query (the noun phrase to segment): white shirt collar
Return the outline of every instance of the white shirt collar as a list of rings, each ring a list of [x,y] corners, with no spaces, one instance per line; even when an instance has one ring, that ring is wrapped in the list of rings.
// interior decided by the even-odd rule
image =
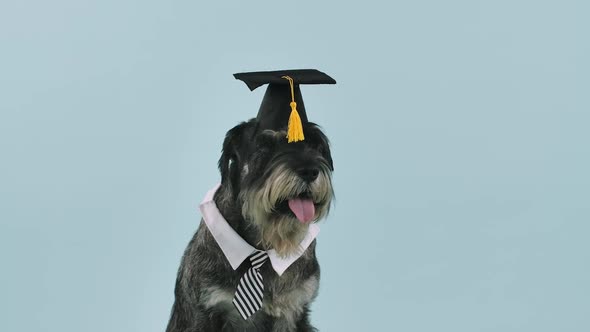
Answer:
[[[216,205],[213,199],[215,193],[220,185],[218,184],[208,192],[200,205],[200,209],[205,223],[234,270],[251,254],[255,251],[259,251],[244,240],[227,222],[221,214]],[[268,250],[267,253],[274,270],[280,275],[294,262],[299,258],[317,236],[319,232],[319,226],[315,224],[310,224],[308,232],[300,244],[302,250],[297,253],[284,258],[280,257],[274,249]]]

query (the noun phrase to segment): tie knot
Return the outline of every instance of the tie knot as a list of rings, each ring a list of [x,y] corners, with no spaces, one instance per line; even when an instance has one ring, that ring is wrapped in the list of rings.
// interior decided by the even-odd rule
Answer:
[[[258,251],[254,253],[248,258],[250,258],[251,264],[254,269],[259,269],[268,259],[268,255],[266,252],[262,251]]]

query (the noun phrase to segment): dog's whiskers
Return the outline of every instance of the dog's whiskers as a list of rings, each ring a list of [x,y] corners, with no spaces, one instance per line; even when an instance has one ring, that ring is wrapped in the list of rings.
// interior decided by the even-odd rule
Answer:
[[[333,192],[330,173],[328,166],[322,165],[317,178],[311,183],[306,182],[295,172],[284,164],[280,164],[268,171],[266,180],[261,182],[258,187],[244,189],[239,195],[242,202],[242,215],[260,230],[259,244],[266,248],[273,248],[281,255],[287,255],[296,251],[300,242],[307,231],[308,225],[297,220],[295,216],[289,212],[285,213],[279,209],[279,205],[290,199],[306,195],[312,200],[316,208],[316,214],[312,220],[316,221],[326,217],[329,211]]]

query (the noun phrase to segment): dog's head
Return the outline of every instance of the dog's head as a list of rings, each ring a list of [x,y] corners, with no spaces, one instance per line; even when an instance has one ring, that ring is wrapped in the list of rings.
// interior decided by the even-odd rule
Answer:
[[[333,164],[328,140],[319,127],[312,123],[304,123],[305,140],[294,143],[287,143],[286,131],[258,130],[258,122],[254,119],[240,124],[228,131],[223,144],[222,155],[219,161],[222,183],[234,204],[238,204],[244,220],[258,232],[261,246],[267,249],[274,248],[279,255],[285,256],[299,249],[299,244],[305,235],[310,224],[323,218],[328,214],[333,197],[332,178]]]

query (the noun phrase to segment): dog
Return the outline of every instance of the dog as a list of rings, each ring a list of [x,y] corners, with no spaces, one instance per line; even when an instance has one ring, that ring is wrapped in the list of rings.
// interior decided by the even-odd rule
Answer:
[[[304,122],[305,140],[295,143],[287,143],[285,130],[261,129],[257,118],[239,124],[226,133],[218,165],[221,175],[221,183],[211,194],[212,204],[235,233],[253,247],[262,252],[272,252],[277,260],[298,257],[279,275],[268,262],[258,269],[264,287],[261,307],[245,320],[235,302],[236,288],[242,278],[252,267],[247,259],[234,268],[227,259],[204,217],[185,251],[178,271],[175,288],[175,299],[166,332],[241,331],[316,331],[309,321],[310,305],[317,295],[320,277],[320,268],[315,254],[316,238],[309,232],[317,228],[316,222],[327,216],[334,197],[332,181],[333,163],[328,139],[319,126],[311,122]],[[305,208],[293,209],[296,204],[304,204]]]

